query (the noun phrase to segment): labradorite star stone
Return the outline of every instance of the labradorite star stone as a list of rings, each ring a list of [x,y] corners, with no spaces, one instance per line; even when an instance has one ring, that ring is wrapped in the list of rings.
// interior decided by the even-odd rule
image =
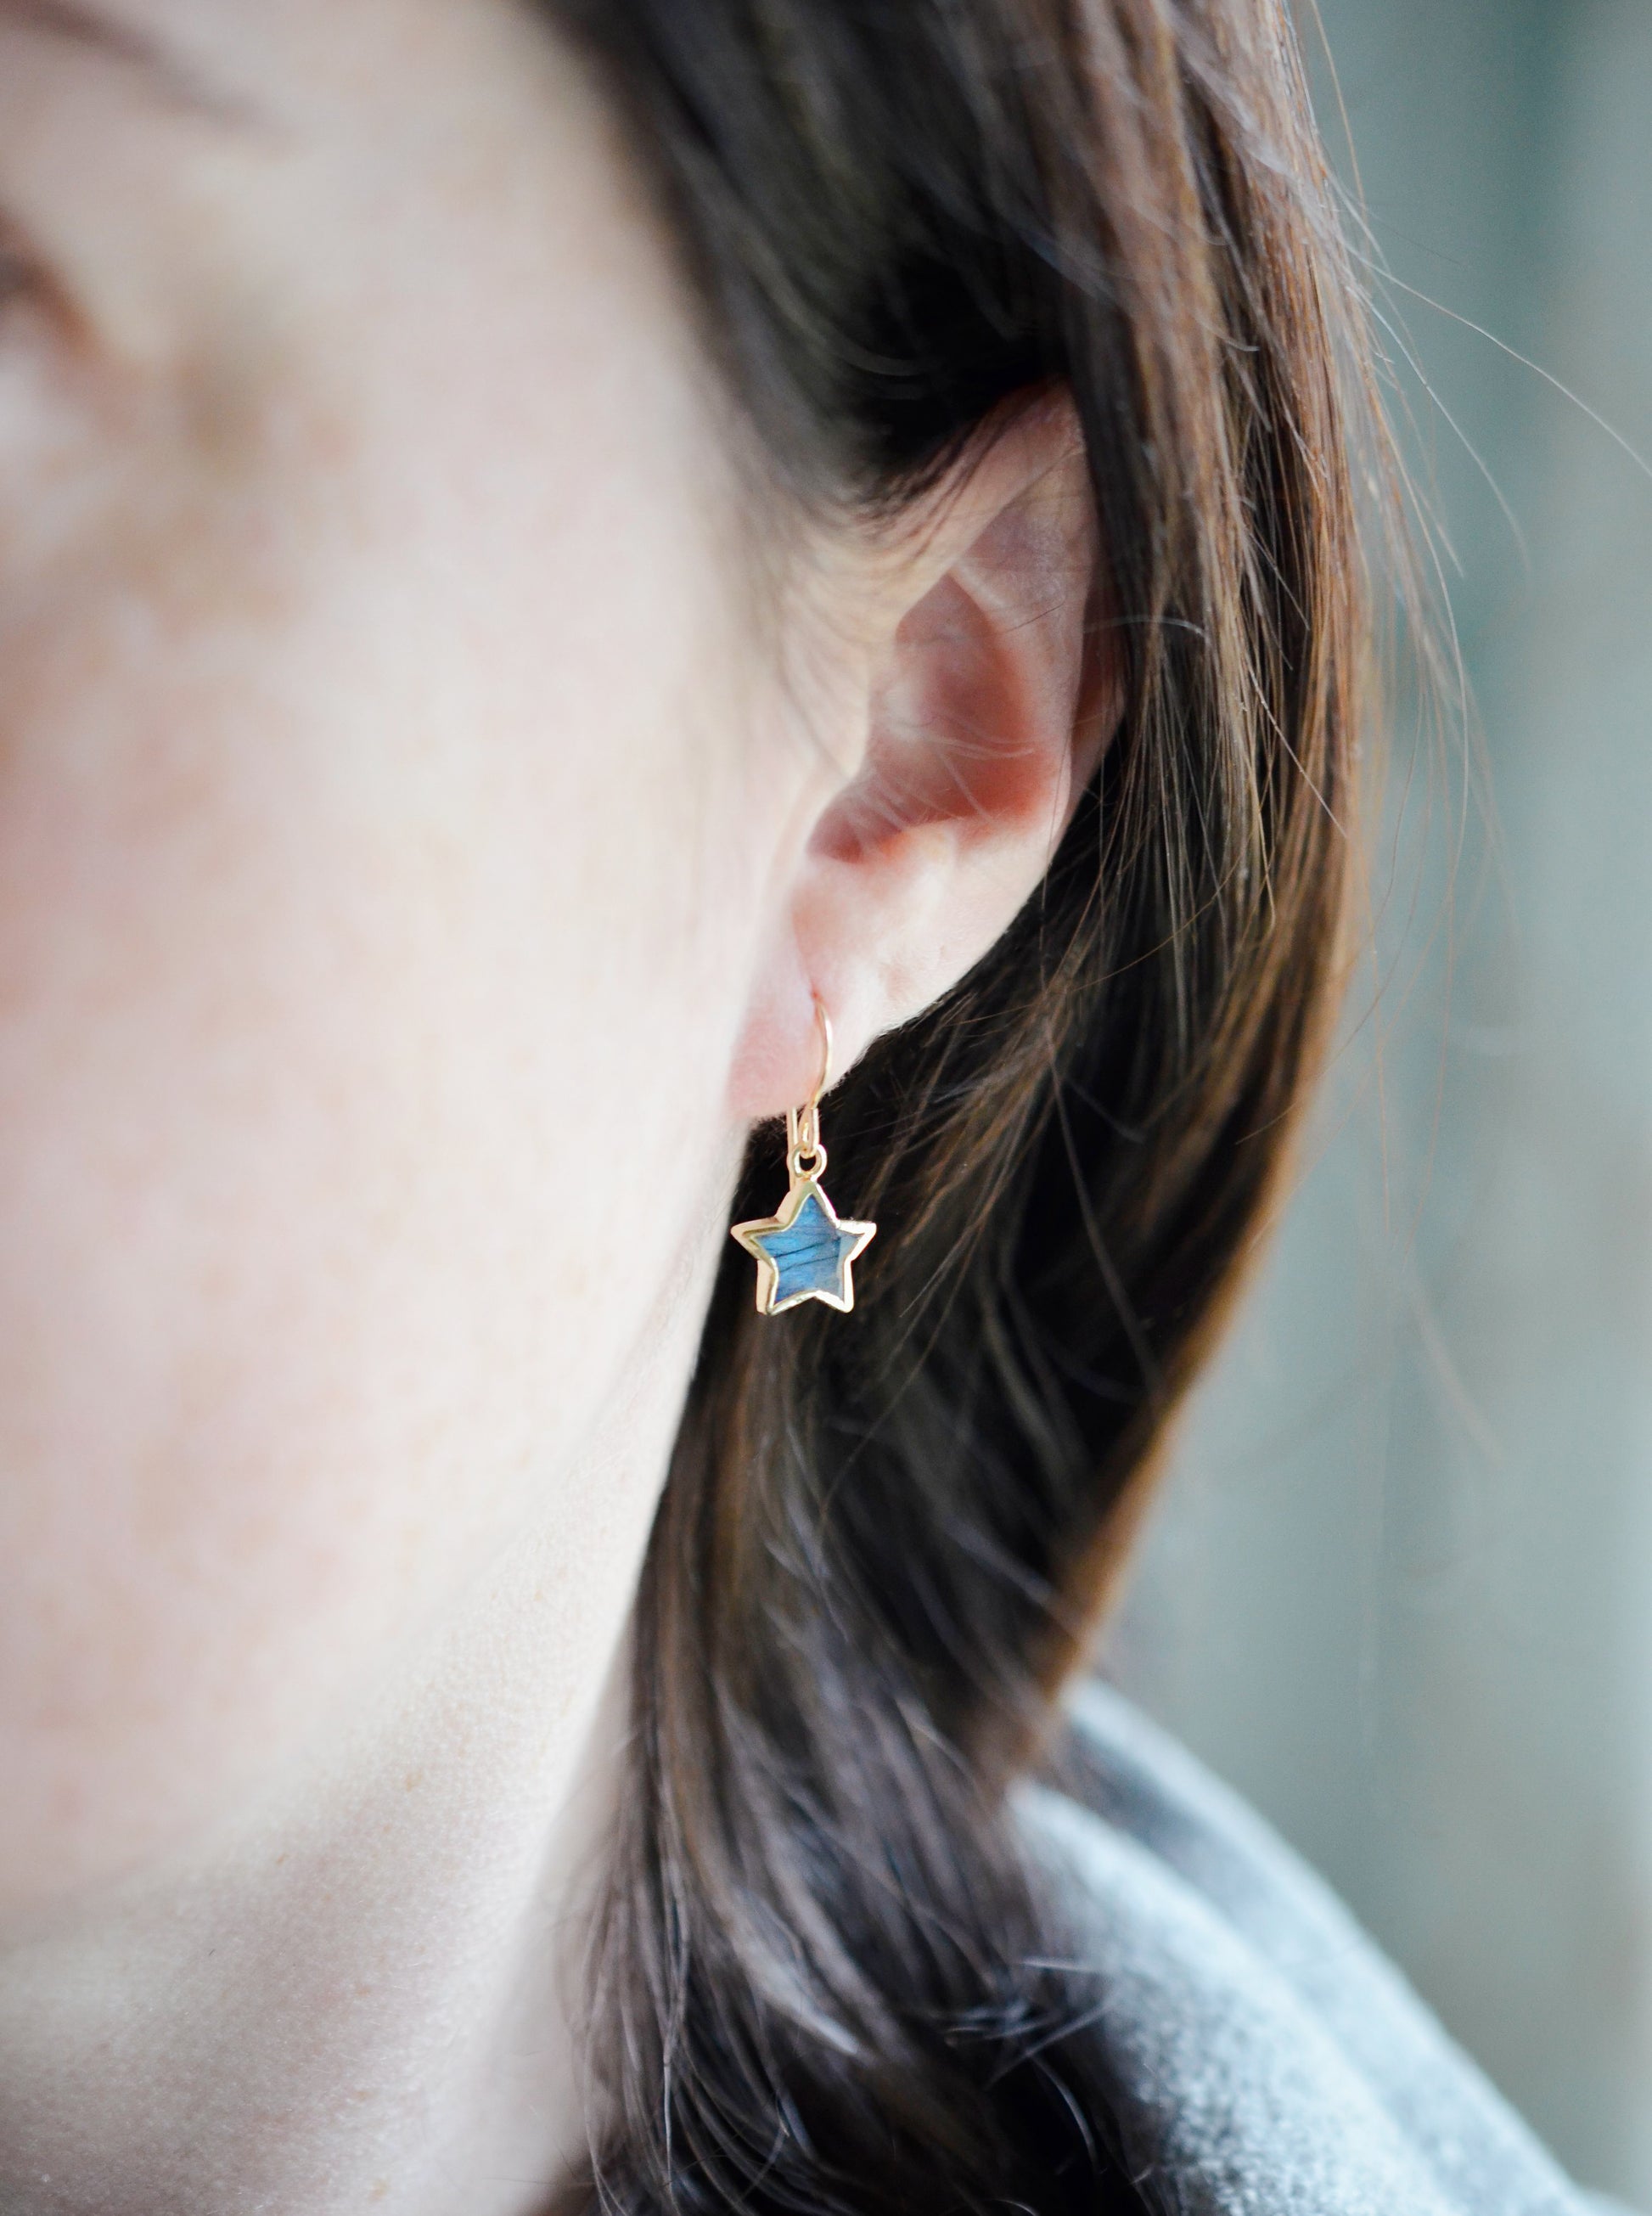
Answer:
[[[770,1315],[811,1297],[846,1311],[853,1306],[851,1265],[875,1234],[875,1225],[838,1219],[824,1191],[807,1180],[793,1191],[778,1217],[734,1227],[733,1234],[759,1263],[758,1306]]]

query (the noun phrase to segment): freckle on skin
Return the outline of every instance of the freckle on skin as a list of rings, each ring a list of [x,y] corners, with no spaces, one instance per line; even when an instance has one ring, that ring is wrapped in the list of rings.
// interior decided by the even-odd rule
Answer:
[[[404,1779],[404,1790],[410,1793],[417,1789],[423,1782],[423,1770],[415,1770],[408,1773]]]

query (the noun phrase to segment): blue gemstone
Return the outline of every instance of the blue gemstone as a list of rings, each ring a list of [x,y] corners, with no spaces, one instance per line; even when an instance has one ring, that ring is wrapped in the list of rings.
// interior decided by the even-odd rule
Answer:
[[[778,1282],[774,1297],[777,1305],[805,1293],[826,1292],[841,1296],[844,1257],[855,1249],[857,1234],[839,1230],[828,1216],[817,1194],[811,1191],[789,1228],[762,1234],[759,1242],[777,1269]]]

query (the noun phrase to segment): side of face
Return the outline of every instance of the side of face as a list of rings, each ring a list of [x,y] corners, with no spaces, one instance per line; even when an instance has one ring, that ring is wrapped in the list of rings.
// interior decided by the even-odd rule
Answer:
[[[212,1825],[529,1528],[562,1535],[568,1671],[598,1668],[653,1502],[622,1470],[596,1485],[586,1450],[613,1404],[683,1351],[736,1136],[722,1083],[751,965],[764,812],[791,806],[780,738],[752,748],[758,665],[729,547],[724,445],[670,258],[590,88],[570,60],[503,6],[127,0],[119,19],[223,88],[221,115],[199,114],[132,64],[0,8],[0,206],[12,255],[0,329],[0,1915],[141,1866]]]
[[[758,514],[675,263],[598,89],[526,10],[498,0],[0,0],[0,1923],[192,1851],[383,1691],[505,1560],[530,1556],[546,1714],[595,1700],[624,1622],[750,1124],[802,1099],[817,1073],[816,991],[836,1019],[842,1068],[964,975],[1036,888],[1115,708],[1090,642],[1094,508],[1072,405],[1042,393],[996,419],[923,512],[891,532]]]

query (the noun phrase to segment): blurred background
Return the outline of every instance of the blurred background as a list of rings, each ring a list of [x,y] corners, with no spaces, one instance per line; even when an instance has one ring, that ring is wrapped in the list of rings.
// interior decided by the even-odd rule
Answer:
[[[1467,747],[1397,713],[1373,888],[1376,955],[1355,984],[1346,1036],[1278,1247],[1225,1356],[1192,1411],[1104,1666],[1257,1803],[1323,1871],[1578,2177],[1652,2213],[1652,478],[1631,453],[1652,454],[1652,6],[1648,0],[1323,0],[1322,20],[1378,253],[1391,350],[1414,360],[1396,382],[1414,472],[1435,513],[1473,707]],[[1345,130],[1324,83],[1320,114],[1334,144]]]

